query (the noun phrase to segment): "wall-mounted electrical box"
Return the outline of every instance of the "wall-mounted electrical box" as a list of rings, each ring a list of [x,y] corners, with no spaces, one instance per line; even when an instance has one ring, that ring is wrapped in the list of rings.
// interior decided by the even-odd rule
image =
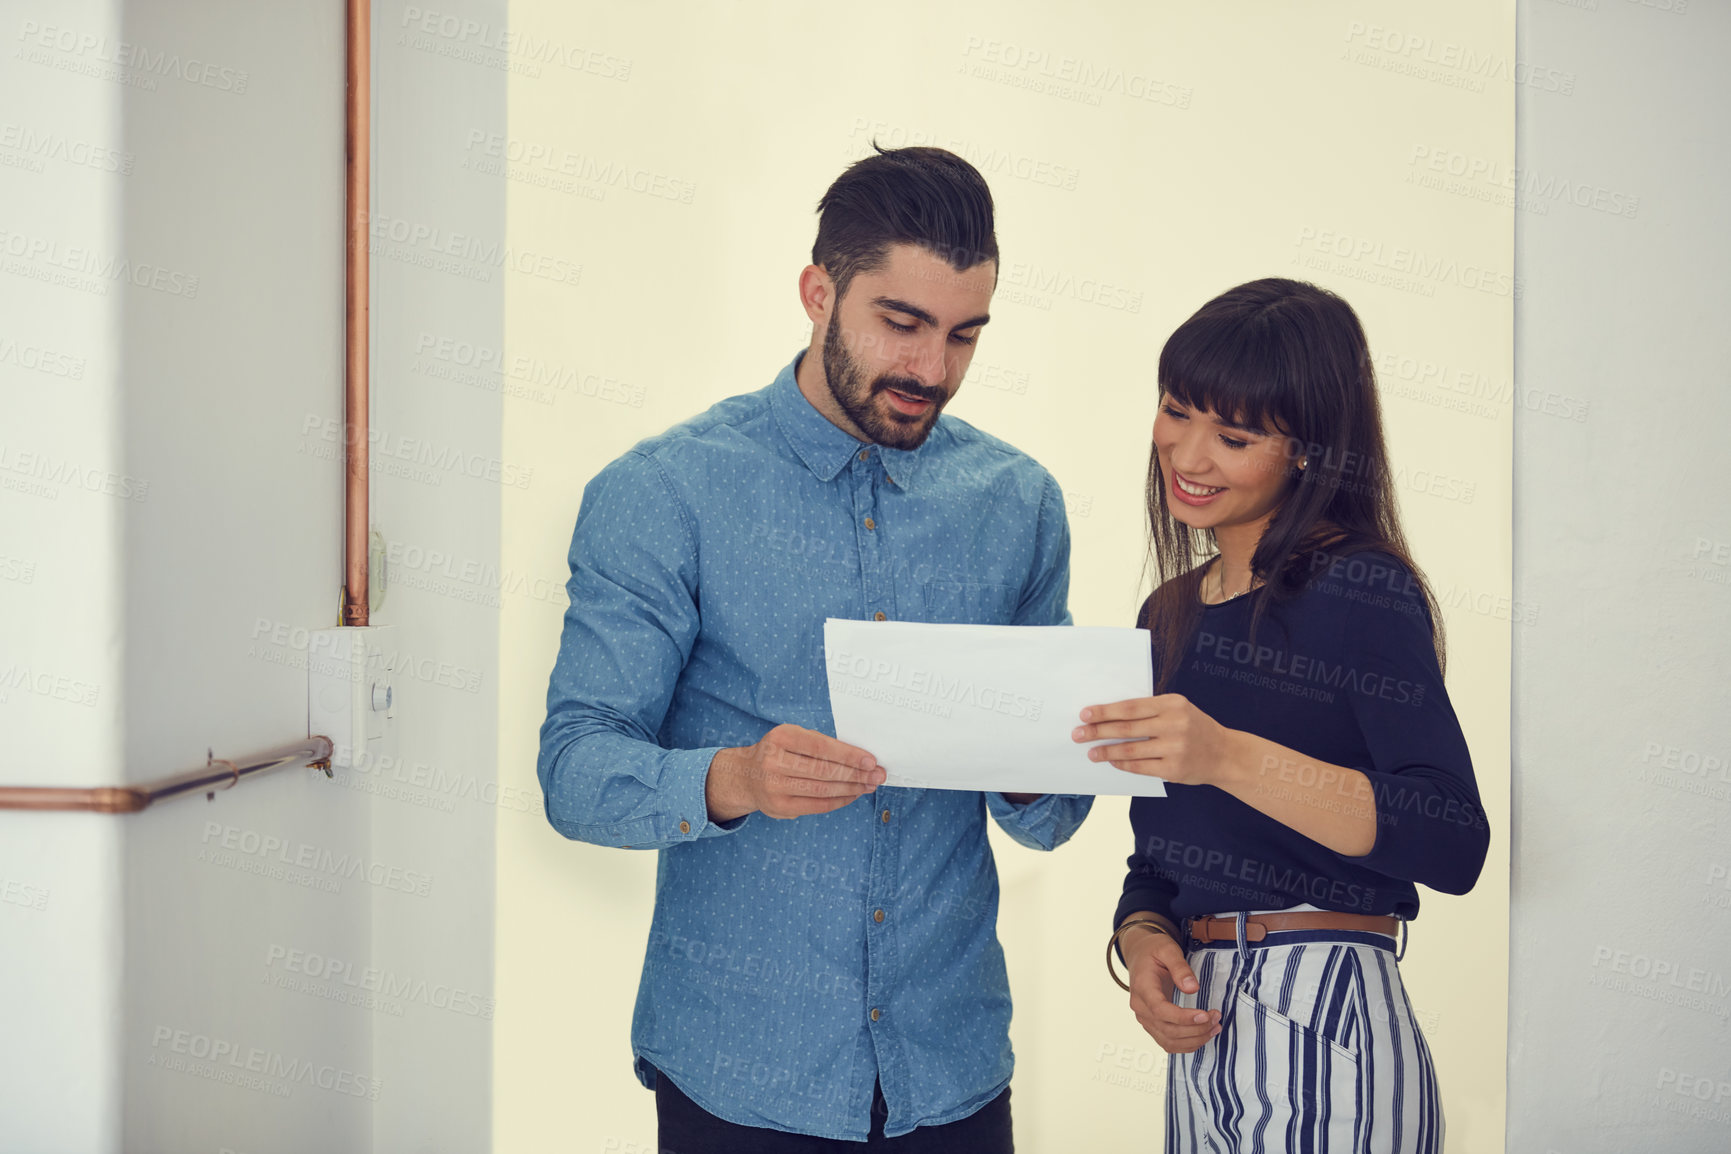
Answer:
[[[394,758],[397,751],[395,729],[396,703],[393,671],[397,650],[397,627],[393,626],[336,627],[312,632],[308,650],[308,733],[330,737],[335,747],[332,763],[335,768],[376,769],[380,756]]]

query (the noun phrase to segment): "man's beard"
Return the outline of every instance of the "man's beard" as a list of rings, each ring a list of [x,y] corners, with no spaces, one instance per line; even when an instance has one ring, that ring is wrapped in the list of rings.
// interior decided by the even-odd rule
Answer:
[[[867,383],[864,372],[843,345],[838,309],[832,315],[826,331],[823,353],[823,366],[828,386],[834,399],[856,427],[876,444],[901,450],[914,450],[924,442],[949,396],[941,389],[929,387],[909,377],[885,374]],[[907,395],[935,402],[927,412],[919,416],[909,416],[890,410],[886,412],[874,403],[877,394],[892,388]]]

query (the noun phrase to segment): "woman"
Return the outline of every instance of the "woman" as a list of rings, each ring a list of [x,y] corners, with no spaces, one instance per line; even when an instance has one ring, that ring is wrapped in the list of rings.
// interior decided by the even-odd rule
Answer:
[[[1127,966],[1131,1006],[1142,1025],[1169,1054],[1167,1151],[1439,1151],[1444,1127],[1432,1062],[1399,980],[1396,932],[1419,911],[1414,882],[1457,895],[1474,885],[1489,845],[1468,751],[1442,683],[1442,643],[1435,603],[1407,551],[1398,521],[1368,349],[1358,318],[1343,300],[1310,284],[1271,278],[1240,286],[1209,302],[1175,332],[1162,350],[1147,497],[1160,583],[1137,622],[1152,631],[1156,696],[1084,709],[1076,741],[1116,740],[1090,756],[1168,782],[1166,798],[1131,801],[1135,842],[1110,944]]]

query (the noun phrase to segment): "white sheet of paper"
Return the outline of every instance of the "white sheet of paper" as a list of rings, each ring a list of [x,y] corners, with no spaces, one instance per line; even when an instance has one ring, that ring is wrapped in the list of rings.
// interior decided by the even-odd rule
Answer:
[[[828,619],[825,624],[825,658],[837,738],[870,751],[887,771],[887,785],[1005,792],[1165,796],[1163,781],[1088,760],[1089,747],[1070,738],[1082,707],[1153,695],[1148,631],[1128,628],[961,625]]]

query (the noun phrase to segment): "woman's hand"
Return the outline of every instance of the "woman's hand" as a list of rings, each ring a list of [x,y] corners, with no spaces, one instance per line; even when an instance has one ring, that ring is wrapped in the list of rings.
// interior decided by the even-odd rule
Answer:
[[[1363,770],[1329,764],[1248,732],[1224,727],[1180,695],[1169,694],[1084,708],[1072,736],[1076,743],[1116,739],[1118,743],[1091,748],[1088,756],[1123,770],[1188,785],[1211,784],[1282,824],[1346,857],[1369,855],[1377,843],[1379,825],[1372,782]]]
[[[1200,988],[1179,944],[1168,934],[1146,930],[1126,932],[1120,946],[1129,970],[1130,1006],[1142,1027],[1168,1054],[1186,1054],[1199,1049],[1220,1032],[1220,1011],[1180,1007],[1173,1000],[1174,989],[1193,994]]]
[[[1088,707],[1080,713],[1084,724],[1073,730],[1073,740],[1080,743],[1108,739],[1132,739],[1115,744],[1095,747],[1088,752],[1091,760],[1107,762],[1120,769],[1183,784],[1218,784],[1233,752],[1233,740],[1239,732],[1225,728],[1181,695],[1168,694]]]

